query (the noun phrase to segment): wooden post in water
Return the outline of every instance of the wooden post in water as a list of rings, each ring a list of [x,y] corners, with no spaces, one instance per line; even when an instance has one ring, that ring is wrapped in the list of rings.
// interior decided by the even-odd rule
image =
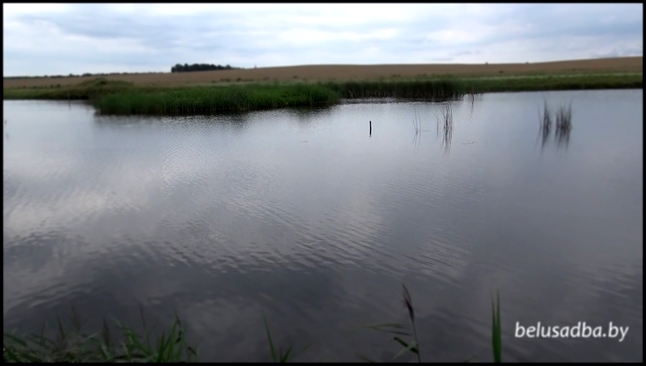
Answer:
[[[372,130],[371,121],[369,121],[369,132],[371,136]]]

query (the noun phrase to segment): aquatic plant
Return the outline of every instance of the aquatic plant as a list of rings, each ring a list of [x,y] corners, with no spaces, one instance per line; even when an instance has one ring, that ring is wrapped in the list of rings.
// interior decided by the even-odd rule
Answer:
[[[408,79],[396,77],[391,79],[317,82],[300,81],[287,83],[269,82],[248,83],[241,79],[239,83],[220,85],[157,85],[153,78],[148,85],[135,85],[131,82],[101,78],[89,80],[80,83],[52,88],[53,84],[29,87],[21,86],[3,88],[3,99],[89,100],[101,114],[128,115],[181,115],[225,113],[278,108],[323,105],[331,105],[344,98],[379,98],[420,99],[440,102],[457,100],[466,95],[473,95],[488,92],[497,92],[625,88],[642,88],[643,80],[641,73],[627,74],[522,75],[506,76],[427,76]],[[224,77],[221,81],[232,81]]]
[[[53,339],[44,335],[45,325],[40,335],[33,335],[25,337],[20,337],[13,332],[4,334],[3,341],[3,356],[4,362],[191,362],[197,360],[197,349],[187,344],[186,337],[186,331],[177,316],[168,333],[163,332],[155,342],[150,342],[150,331],[143,337],[127,325],[114,320],[121,333],[121,342],[115,342],[105,319],[101,331],[97,334],[88,335],[81,333],[81,325],[75,313],[72,318],[72,326],[66,329],[57,315],[57,320],[58,335]],[[146,325],[142,311],[141,316],[145,328]]]
[[[411,321],[413,333],[406,332],[406,328],[403,324],[397,323],[375,324],[367,324],[363,326],[373,330],[384,331],[393,335],[392,340],[403,346],[391,360],[394,360],[409,352],[413,353],[416,357],[418,362],[422,362],[415,320],[415,314],[411,296],[406,286],[402,284],[403,290],[403,302]],[[494,362],[498,363],[502,363],[502,331],[500,311],[500,301],[498,293],[497,298],[492,301],[492,349]],[[376,362],[364,355],[358,355],[362,360],[370,362]],[[405,340],[401,336],[413,336],[412,340]],[[463,362],[468,362],[478,355],[476,354]]]
[[[12,332],[4,334],[3,345],[3,362],[197,362],[198,349],[187,344],[187,333],[177,315],[168,333],[163,332],[154,343],[150,341],[151,328],[144,336],[139,335],[133,328],[114,320],[121,333],[120,342],[116,342],[105,320],[99,333],[88,335],[81,333],[81,324],[74,312],[71,328],[65,329],[59,317],[56,316],[58,335],[53,339],[44,335],[44,328],[40,335],[21,337]],[[396,323],[382,324],[368,324],[363,327],[386,332],[393,334],[392,340],[403,346],[392,359],[394,360],[409,352],[414,354],[418,362],[422,362],[415,315],[415,310],[411,295],[406,286],[402,283],[402,300],[412,326],[412,335],[403,324]],[[492,349],[495,362],[502,362],[502,331],[500,313],[500,300],[498,295],[496,300],[492,300]],[[275,346],[268,323],[263,313],[263,319],[265,327],[271,360],[280,363],[292,361],[297,354],[292,352],[293,344],[284,350]],[[148,328],[141,307],[140,312],[144,329]],[[369,357],[358,355],[364,360],[373,362]],[[312,343],[302,349],[299,354],[313,345]],[[475,356],[464,361],[469,362]],[[403,339],[412,336],[411,340]]]
[[[337,94],[321,86],[310,84],[288,85],[253,85],[224,87],[218,86],[185,88],[161,91],[132,90],[127,92],[107,95],[92,102],[100,114],[121,115],[210,115],[222,113],[230,113],[279,108],[328,105],[336,102],[340,98]]]

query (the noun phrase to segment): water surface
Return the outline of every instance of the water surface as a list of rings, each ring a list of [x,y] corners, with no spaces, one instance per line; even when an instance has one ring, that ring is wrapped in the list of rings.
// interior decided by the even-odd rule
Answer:
[[[452,135],[435,126],[443,105],[428,103],[352,103],[321,110],[284,110],[223,117],[131,118],[98,116],[85,104],[32,101],[4,101],[3,227],[4,330],[36,331],[58,312],[66,317],[73,305],[90,331],[109,315],[135,324],[142,304],[149,324],[158,320],[162,329],[177,311],[195,339],[201,338],[201,361],[269,361],[269,353],[261,314],[266,314],[275,341],[285,348],[293,341],[296,349],[315,342],[299,359],[306,361],[356,361],[360,353],[385,362],[399,350],[386,334],[359,328],[362,323],[408,322],[401,298],[401,283],[405,283],[413,298],[423,361],[462,361],[477,354],[475,361],[490,361],[491,294],[499,289],[502,303],[504,361],[643,361],[643,111],[641,90],[537,93],[500,93],[454,103]],[[515,324],[569,326],[581,321],[606,328],[609,323],[630,328],[625,339],[514,339]],[[551,106],[573,102],[573,130],[559,141],[552,133],[544,140],[539,132],[538,111],[546,99]],[[416,134],[414,120],[422,121]]]

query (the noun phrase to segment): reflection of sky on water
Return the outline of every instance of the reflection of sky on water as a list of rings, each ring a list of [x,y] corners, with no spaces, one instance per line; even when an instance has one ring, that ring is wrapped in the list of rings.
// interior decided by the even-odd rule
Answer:
[[[352,333],[352,324],[406,320],[399,298],[401,280],[407,284],[417,305],[421,339],[441,349],[428,360],[460,360],[488,346],[490,293],[498,287],[503,300],[503,317],[512,333],[514,321],[560,324],[579,322],[632,326],[623,344],[589,341],[517,340],[509,343],[509,360],[641,360],[643,192],[641,91],[608,92],[488,94],[474,103],[454,103],[454,129],[448,153],[433,130],[438,107],[425,104],[349,104],[315,112],[260,112],[237,118],[121,119],[93,116],[91,111],[76,105],[35,102],[4,102],[10,140],[4,151],[4,318],[7,326],[23,325],[37,327],[48,312],[74,304],[88,317],[111,315],[136,318],[136,303],[144,304],[152,316],[167,322],[174,309],[180,312],[194,331],[213,342],[203,356],[229,360],[266,357],[261,308],[276,327],[279,338],[319,342],[311,357],[353,358],[352,348],[375,354],[370,342],[384,340],[377,335]],[[536,145],[537,110],[544,100],[573,100],[573,128],[567,150]],[[426,130],[416,144],[412,144],[414,111],[420,113]],[[369,119],[374,123],[372,137],[367,133]]]

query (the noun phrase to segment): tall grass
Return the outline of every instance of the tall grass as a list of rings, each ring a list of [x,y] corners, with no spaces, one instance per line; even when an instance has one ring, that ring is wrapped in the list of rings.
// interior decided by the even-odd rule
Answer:
[[[454,101],[465,95],[472,95],[488,92],[595,89],[642,88],[643,80],[641,74],[580,74],[576,75],[541,76],[532,75],[485,77],[470,77],[432,76],[407,80],[399,78],[383,80],[276,83],[270,82],[251,84],[245,82],[211,86],[190,86],[178,87],[153,85],[149,86],[136,86],[130,82],[108,80],[100,78],[69,86],[54,85],[46,87],[22,88],[3,88],[3,99],[17,99],[90,100],[100,113],[120,115],[136,114],[145,115],[183,115],[224,113],[299,106],[331,105],[344,98],[382,98],[421,99],[435,101]]]
[[[132,90],[127,92],[107,95],[92,102],[101,114],[122,115],[142,114],[147,115],[185,115],[230,113],[277,108],[328,105],[336,102],[339,98],[337,94],[321,86],[308,84],[296,85],[256,85],[221,87],[197,87],[163,91],[152,91]]]
[[[637,74],[584,74],[562,75],[552,75],[534,76],[530,75],[487,77],[475,77],[467,79],[463,79],[465,83],[472,85],[473,90],[478,93],[497,92],[538,91],[614,89],[629,89],[636,88],[641,89],[643,86],[643,75],[639,73]]]
[[[263,313],[263,320],[265,324],[265,327],[267,335],[269,347],[272,359],[276,363],[286,363],[289,361],[291,353],[292,345],[284,352],[280,349],[277,351],[272,340],[271,334],[267,320]]]
[[[276,363],[286,363],[293,359],[298,354],[292,353],[293,344],[288,347],[286,351],[284,351],[280,348],[277,349],[274,344],[271,335],[270,329],[267,321],[263,313],[263,319],[267,335],[270,353],[272,361]],[[300,354],[313,345],[312,343],[302,349],[299,353]]]
[[[466,87],[460,81],[440,80],[430,80],[426,81],[405,81],[387,82],[377,81],[282,84],[258,84],[204,87],[206,86],[181,88],[170,90],[144,90],[135,88],[119,93],[105,95],[94,100],[93,104],[101,114],[124,115],[136,114],[151,115],[183,115],[227,113],[279,108],[309,106],[331,105],[343,98],[382,98],[386,97],[409,98],[423,98],[429,100],[452,100],[461,97]]]
[[[114,321],[120,331],[120,342],[116,341],[105,320],[99,333],[88,335],[81,332],[81,326],[76,315],[72,319],[72,326],[66,329],[62,324],[61,320],[57,317],[58,334],[54,339],[45,336],[44,331],[39,335],[33,335],[25,337],[18,336],[13,332],[4,334],[3,341],[3,356],[4,362],[191,362],[197,360],[197,349],[187,344],[186,337],[186,330],[177,317],[168,332],[163,332],[156,342],[150,342],[150,331],[143,337],[126,324],[122,324],[115,320]]]
[[[402,283],[403,291],[403,302],[411,322],[413,333],[408,332],[403,324],[397,323],[375,324],[367,324],[363,326],[373,330],[384,331],[393,335],[392,341],[394,341],[401,345],[402,347],[391,360],[393,361],[405,354],[409,352],[415,355],[418,362],[422,362],[418,336],[415,319],[415,314],[411,296],[406,286]],[[496,300],[492,300],[492,349],[494,362],[498,363],[502,363],[502,330],[500,312],[500,300],[498,294]],[[358,356],[365,361],[372,362],[376,362],[363,354]],[[476,356],[474,356],[462,362],[468,362]],[[409,341],[401,337],[412,337]]]
[[[44,335],[44,328],[42,334],[22,337],[13,332],[4,334],[3,345],[3,362],[197,362],[198,350],[187,343],[186,330],[177,316],[168,333],[163,332],[156,342],[150,342],[151,329],[142,337],[130,327],[114,320],[121,334],[116,336],[111,333],[105,319],[100,332],[88,335],[82,333],[78,318],[75,313],[72,319],[72,327],[66,329],[57,315],[57,323],[58,335],[53,339]],[[403,292],[401,297],[411,323],[412,333],[402,324],[397,323],[379,324],[368,324],[363,326],[374,330],[385,331],[394,336],[391,340],[403,346],[392,359],[395,360],[409,352],[415,355],[418,362],[422,361],[414,307],[411,295],[406,286],[402,284]],[[500,312],[500,300],[499,295],[492,302],[492,344],[493,358],[495,362],[502,362],[502,332]],[[263,318],[272,362],[285,363],[291,361],[299,354],[311,347],[313,342],[297,353],[292,352],[293,344],[285,350],[276,347],[267,321],[263,313]],[[147,328],[143,312],[140,308],[143,327]],[[374,362],[369,357],[358,355],[365,361]],[[475,356],[465,361],[471,361]]]
[[[436,101],[455,100],[463,96],[468,89],[468,84],[458,79],[436,79],[423,80],[365,81],[329,82],[321,84],[344,98],[393,98],[416,99],[423,99]]]

